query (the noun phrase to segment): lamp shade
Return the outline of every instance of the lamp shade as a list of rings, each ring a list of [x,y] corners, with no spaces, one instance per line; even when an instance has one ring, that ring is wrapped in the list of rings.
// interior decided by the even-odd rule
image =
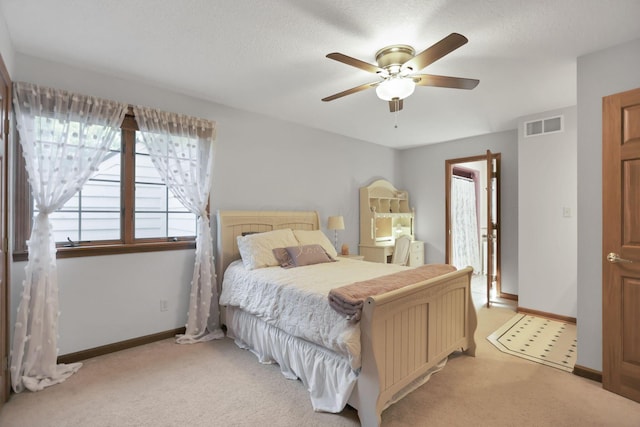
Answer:
[[[329,216],[328,219],[328,229],[331,230],[343,230],[345,229],[343,216]]]
[[[411,95],[415,89],[415,83],[412,78],[392,77],[379,84],[376,88],[376,93],[379,98],[383,100],[390,101],[394,99],[394,98],[403,99]]]

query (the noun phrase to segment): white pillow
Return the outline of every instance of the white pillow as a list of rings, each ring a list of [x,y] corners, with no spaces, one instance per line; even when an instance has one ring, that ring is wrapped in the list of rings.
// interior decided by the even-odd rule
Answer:
[[[333,258],[337,257],[337,252],[335,248],[331,242],[325,234],[320,230],[293,230],[295,237],[299,243],[299,245],[305,245],[318,244],[322,246],[328,254]]]
[[[279,229],[272,231],[241,236],[237,237],[238,248],[245,268],[249,270],[266,267],[279,265],[273,253],[273,249],[298,245],[296,238],[291,229]]]

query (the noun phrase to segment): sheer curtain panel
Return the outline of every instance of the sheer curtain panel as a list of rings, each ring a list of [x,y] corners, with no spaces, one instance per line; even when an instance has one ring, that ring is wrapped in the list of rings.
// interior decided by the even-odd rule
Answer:
[[[190,294],[188,317],[185,334],[177,336],[177,342],[183,344],[207,341],[224,337],[219,321],[218,297],[213,259],[213,242],[207,209],[212,181],[212,174],[215,145],[215,122],[177,114],[164,112],[137,106],[134,111],[140,134],[155,167],[173,195],[191,212],[197,215],[197,228],[195,262]]]
[[[98,168],[114,139],[118,134],[127,108],[125,104],[38,86],[30,83],[15,82],[13,99],[19,136],[33,199],[39,213],[34,220],[31,235],[28,243],[28,261],[25,270],[26,274],[15,323],[10,365],[12,386],[16,393],[26,389],[36,391],[63,381],[79,369],[82,363],[57,364],[58,349],[57,344],[59,307],[56,259],[56,248],[48,215],[63,206],[83,185]]]
[[[479,239],[479,234],[475,187],[475,182],[464,178],[460,178],[453,176],[451,184],[451,200],[452,222],[451,226],[452,232],[452,264],[458,268],[463,268],[467,266],[473,267],[476,274],[482,271],[481,266]]]

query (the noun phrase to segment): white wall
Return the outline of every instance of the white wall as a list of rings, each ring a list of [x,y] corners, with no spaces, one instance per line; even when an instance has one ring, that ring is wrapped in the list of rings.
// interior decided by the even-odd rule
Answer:
[[[339,240],[356,249],[359,238],[358,189],[381,177],[395,182],[396,151],[380,146],[230,108],[203,100],[177,94],[164,89],[18,54],[15,58],[15,71],[11,78],[63,89],[215,120],[218,128],[217,146],[211,207],[213,214],[218,209],[310,209],[319,211],[324,231],[328,215],[343,214],[347,228],[339,234]],[[79,258],[59,260],[60,308],[59,341],[60,355],[184,326],[194,255],[192,250]],[[12,263],[10,287],[12,320],[15,315],[24,277],[25,262]],[[160,299],[168,299],[169,311],[160,313]]]
[[[194,250],[174,251],[66,259],[57,260],[60,304],[59,337],[58,345],[61,355],[184,326],[188,307],[188,288],[193,272]],[[24,278],[25,262],[13,263],[11,274],[11,326],[14,322]],[[159,311],[161,298],[168,301],[168,310],[164,313]]]
[[[518,255],[519,307],[576,318],[577,312],[577,107],[571,107],[519,118],[518,130],[518,188],[519,202]],[[524,137],[524,122],[554,117],[560,115],[564,116],[564,130],[560,132]],[[565,208],[570,216],[565,216]]]
[[[14,63],[14,51],[9,34],[6,23],[3,16],[0,12],[0,53],[2,57],[4,63],[10,75],[13,75]]]
[[[602,190],[602,97],[640,87],[640,39],[580,57],[577,62],[578,150],[578,209],[580,214],[578,218],[578,341],[579,349],[577,359],[578,365],[600,371],[602,366]]]
[[[399,152],[399,161],[401,165],[398,171],[400,179],[396,186],[409,191],[410,202],[416,209],[416,238],[425,242],[425,251],[426,261],[430,263],[444,263],[446,250],[445,227],[445,160],[468,157],[486,154],[488,148],[494,153],[501,153],[501,214],[502,292],[518,294],[517,272],[518,268],[518,151],[516,130],[512,130],[404,150]]]

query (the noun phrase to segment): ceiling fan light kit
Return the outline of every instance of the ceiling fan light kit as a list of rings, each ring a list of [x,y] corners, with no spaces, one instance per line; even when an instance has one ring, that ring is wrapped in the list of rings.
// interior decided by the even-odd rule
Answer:
[[[392,45],[379,50],[375,55],[377,66],[337,52],[329,53],[326,57],[377,75],[380,80],[364,84],[341,92],[322,99],[322,101],[330,101],[371,88],[376,88],[376,93],[379,98],[389,102],[389,110],[396,113],[403,108],[402,101],[413,93],[416,85],[463,89],[474,89],[480,80],[445,76],[440,76],[425,74],[414,74],[468,42],[467,38],[457,33],[453,33],[416,55],[413,47],[406,45]]]
[[[415,82],[410,78],[396,77],[392,77],[381,82],[376,88],[376,93],[379,98],[386,101],[391,101],[395,98],[399,99],[403,99],[411,95],[415,89]]]

